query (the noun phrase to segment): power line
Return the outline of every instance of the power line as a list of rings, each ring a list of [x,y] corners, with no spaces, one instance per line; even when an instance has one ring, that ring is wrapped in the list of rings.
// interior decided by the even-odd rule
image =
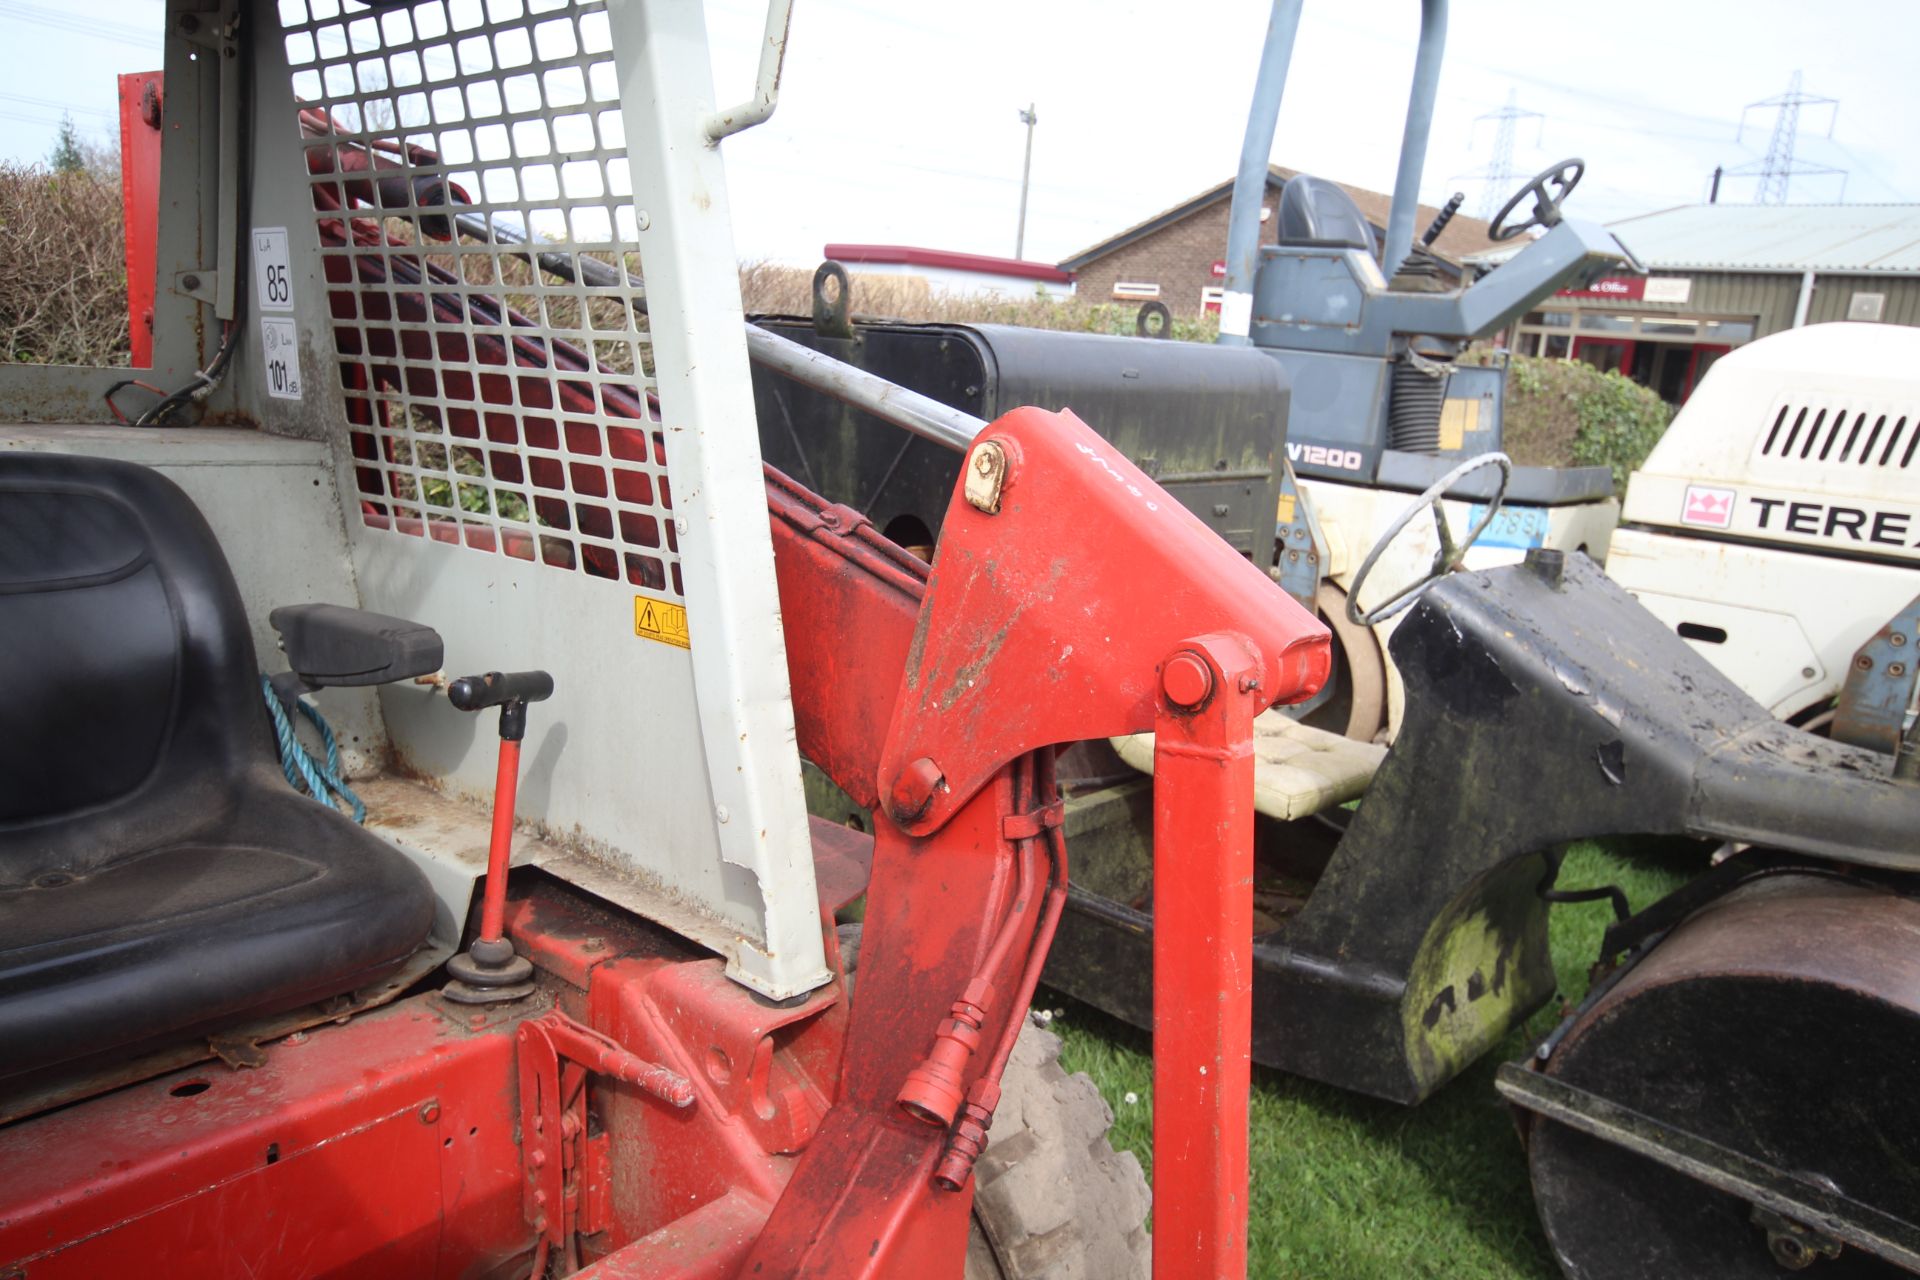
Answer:
[[[1711,134],[1664,128],[1621,120],[1608,121],[1584,116],[1572,115],[1556,110],[1552,115],[1556,122],[1644,137],[1659,137],[1723,147],[1725,139],[1722,133]],[[1494,108],[1494,104],[1483,98],[1463,94],[1451,95],[1453,100],[1468,106]]]
[[[1732,125],[1734,121],[1678,109],[1666,103],[1579,87],[1569,82],[1564,75],[1551,75],[1477,58],[1469,51],[1449,50],[1448,64],[1473,67],[1554,95],[1586,99],[1618,109],[1656,116],[1665,121],[1680,119],[1722,127]],[[1414,41],[1384,34],[1377,24],[1366,24],[1324,16],[1330,8],[1317,16],[1308,15],[1306,21],[1331,27],[1398,49],[1412,50]]]
[[[1855,166],[1864,172],[1898,200],[1905,202],[1911,199],[1901,189],[1896,187],[1883,176],[1879,170],[1870,164],[1857,152],[1836,141],[1831,145],[1851,160]]]
[[[71,34],[87,36],[146,49],[157,49],[162,43],[163,32],[157,24],[152,28],[104,21],[30,3],[25,0],[0,0],[0,15]]]
[[[117,112],[95,107],[10,93],[0,93],[0,99],[24,106],[59,111],[66,113],[92,116],[108,121],[117,120]]]
[[[1802,72],[1795,70],[1786,93],[1750,104],[1743,110],[1741,128],[1743,134],[1748,112],[1773,108],[1776,113],[1767,151],[1760,161],[1727,170],[1729,176],[1758,176],[1758,188],[1755,202],[1761,204],[1782,204],[1787,202],[1792,176],[1838,175],[1842,178],[1841,199],[1844,203],[1846,170],[1794,159],[1802,107],[1831,107],[1826,137],[1831,137],[1839,100],[1802,92]]]
[[[42,115],[33,115],[26,112],[0,106],[0,118],[20,123],[50,128],[57,128],[61,121]]]
[[[1523,175],[1513,169],[1514,136],[1518,122],[1531,117],[1541,122],[1537,127],[1543,131],[1545,116],[1540,112],[1519,108],[1516,104],[1517,91],[1510,88],[1506,104],[1497,110],[1477,116],[1472,126],[1477,134],[1480,123],[1491,121],[1495,124],[1493,157],[1489,164],[1469,173],[1456,175],[1456,179],[1480,179],[1484,183],[1479,216],[1483,221],[1491,218],[1500,206],[1502,193],[1511,189],[1512,180]]]

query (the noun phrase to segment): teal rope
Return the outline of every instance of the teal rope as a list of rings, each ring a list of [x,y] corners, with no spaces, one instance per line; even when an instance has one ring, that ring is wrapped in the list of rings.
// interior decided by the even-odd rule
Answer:
[[[297,791],[303,791],[321,803],[338,808],[337,797],[348,801],[354,822],[365,824],[366,806],[341,777],[337,742],[330,726],[318,710],[303,699],[296,699],[295,706],[318,731],[324,744],[325,760],[319,762],[297,738],[294,726],[267,676],[261,675],[261,687],[274,725],[283,771],[290,785]]]

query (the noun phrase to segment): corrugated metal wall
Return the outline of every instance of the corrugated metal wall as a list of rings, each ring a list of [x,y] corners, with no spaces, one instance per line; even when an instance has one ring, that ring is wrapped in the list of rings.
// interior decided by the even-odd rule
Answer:
[[[1756,338],[1791,326],[1800,284],[1799,276],[1747,273],[1684,272],[1655,271],[1654,276],[1662,278],[1689,278],[1692,282],[1689,300],[1682,305],[1628,299],[1614,300],[1578,299],[1581,310],[1625,311],[1645,314],[1670,313],[1738,318],[1757,318]]]
[[[1801,285],[1799,274],[1655,271],[1655,277],[1686,277],[1693,281],[1689,301],[1684,304],[1580,298],[1577,305],[1584,311],[1624,311],[1643,314],[1671,313],[1757,319],[1756,338],[1791,327]],[[1851,297],[1856,291],[1885,295],[1882,322],[1920,326],[1920,278],[1817,274],[1807,323],[1844,320]],[[1552,306],[1565,301],[1556,299],[1542,305]]]
[[[1689,309],[1722,314],[1757,317],[1756,337],[1791,327],[1797,303],[1800,281],[1798,276],[1737,273],[1701,273],[1694,276],[1693,299]]]
[[[1882,294],[1885,298],[1880,322],[1920,326],[1920,279],[1865,276],[1818,275],[1807,321],[1813,323],[1846,319],[1850,300],[1855,292]]]

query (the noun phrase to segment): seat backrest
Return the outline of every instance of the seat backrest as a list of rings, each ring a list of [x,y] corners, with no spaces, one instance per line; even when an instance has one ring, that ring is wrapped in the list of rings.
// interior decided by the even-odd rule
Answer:
[[[1288,180],[1283,186],[1277,214],[1279,245],[1340,246],[1362,249],[1378,257],[1378,249],[1372,228],[1346,190],[1331,181],[1300,174]]]
[[[220,818],[231,807],[239,780],[252,768],[273,763],[248,622],[229,567],[205,518],[176,484],[147,467],[101,458],[0,451],[0,671],[6,675],[7,695],[0,717],[0,888],[51,876],[79,875],[133,853],[164,846]]]

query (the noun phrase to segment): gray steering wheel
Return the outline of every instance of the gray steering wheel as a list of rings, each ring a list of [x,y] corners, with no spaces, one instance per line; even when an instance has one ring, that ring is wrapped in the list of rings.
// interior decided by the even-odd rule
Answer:
[[[1367,554],[1349,586],[1345,608],[1348,620],[1358,626],[1373,627],[1411,606],[1432,584],[1457,568],[1501,508],[1511,480],[1512,462],[1503,452],[1490,452],[1465,460],[1435,482],[1401,512]],[[1432,511],[1441,544],[1427,573],[1391,596],[1372,611],[1362,612],[1359,607],[1362,585],[1388,547],[1424,508]],[[1456,545],[1442,505],[1446,493],[1465,476],[1488,465],[1498,466],[1501,477],[1482,517],[1471,526],[1464,540]]]
[[[1584,160],[1576,157],[1555,164],[1535,176],[1501,208],[1489,225],[1487,237],[1496,242],[1508,241],[1535,226],[1554,227],[1561,221],[1561,206],[1584,176]],[[1529,195],[1533,197],[1533,207],[1530,215],[1523,221],[1507,227],[1505,221]]]

